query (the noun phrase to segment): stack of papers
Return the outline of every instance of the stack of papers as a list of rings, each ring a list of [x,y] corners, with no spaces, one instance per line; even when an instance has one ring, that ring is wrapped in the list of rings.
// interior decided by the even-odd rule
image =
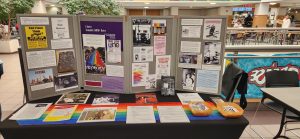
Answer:
[[[156,120],[154,115],[153,106],[128,106],[127,109],[126,124],[134,124],[151,123],[156,123]]]
[[[50,107],[52,103],[39,103],[31,104],[33,103],[28,103],[22,107],[19,111],[14,114],[8,119],[13,120],[24,120],[37,119],[41,117],[46,110]]]
[[[199,102],[203,102],[204,100],[200,97],[198,93],[177,93],[177,95],[183,105],[188,105],[189,102],[194,101]]]

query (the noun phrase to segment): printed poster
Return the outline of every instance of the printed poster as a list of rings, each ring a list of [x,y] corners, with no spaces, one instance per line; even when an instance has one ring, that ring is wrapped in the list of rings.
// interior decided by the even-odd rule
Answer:
[[[161,76],[170,76],[171,64],[171,55],[164,55],[162,56],[156,56],[156,71],[157,79],[161,79]]]
[[[195,85],[196,78],[195,75],[196,77],[195,69],[183,69],[182,74],[182,85],[183,89],[189,90],[193,90]]]
[[[121,40],[107,40],[107,62],[112,63],[121,63]]]
[[[55,50],[47,50],[43,51],[34,51],[26,52],[27,63],[28,65],[28,69],[39,68],[43,67],[47,67],[56,66],[56,61]]]
[[[51,48],[54,49],[62,49],[73,48],[73,44],[72,39],[61,39],[57,40],[51,40]]]
[[[153,47],[133,47],[133,62],[152,62],[153,60]]]
[[[57,65],[58,73],[61,73],[72,72],[76,71],[76,68],[77,64],[76,66],[75,54],[73,49],[68,49],[70,50],[60,50],[56,51]]]
[[[31,91],[35,91],[44,89],[54,87],[53,78],[53,72],[51,68],[47,68],[49,69],[32,70],[28,70],[29,80]]]
[[[201,49],[201,42],[191,41],[181,41],[181,47],[180,51],[182,52],[193,53],[200,53]]]
[[[149,74],[146,78],[146,82],[145,89],[156,89],[157,87],[157,85],[156,74]]]
[[[204,25],[203,40],[220,40],[221,31],[222,23],[222,19],[205,19],[204,21]]]
[[[28,49],[47,48],[48,47],[47,40],[46,27],[44,26],[25,26],[26,39],[27,43]]]
[[[106,65],[107,71],[106,75],[109,76],[120,77],[124,77],[124,66],[114,65]]]
[[[107,48],[107,40],[116,40],[112,42],[116,44],[114,47],[121,47],[121,52],[123,49],[123,23],[121,22],[113,22],[91,21],[82,21],[80,22],[82,37],[83,45],[85,61],[85,68],[86,73],[91,74],[106,74],[106,62],[108,62],[106,58],[106,50],[110,50],[109,54],[111,54],[111,49]],[[119,53],[119,51],[114,51],[113,54],[113,58],[112,59],[109,55],[110,58],[113,62],[120,61],[119,57],[114,57],[115,55]]]
[[[152,23],[153,29],[153,33],[156,35],[162,35],[166,34],[166,20],[153,20]]]
[[[110,91],[118,93],[124,93],[124,78],[122,77],[116,77],[106,76],[102,76],[101,79],[103,83],[103,87],[102,85],[103,90]]]
[[[61,39],[70,38],[69,31],[68,18],[51,18],[52,24],[53,39]]]
[[[181,32],[182,38],[200,38],[201,34],[201,26],[182,26],[182,34]]]
[[[146,77],[148,76],[149,70],[149,63],[132,63],[132,87],[145,86],[146,82]]]
[[[166,53],[166,36],[154,36],[154,55],[165,55]]]
[[[149,19],[132,19],[133,38],[133,45],[136,46],[150,46],[151,44],[151,20]]]
[[[197,76],[196,91],[205,92],[216,94],[218,93],[218,90],[220,78],[220,71],[218,70],[197,70]]]
[[[71,73],[67,74],[55,76],[54,81],[55,87],[55,91],[59,91],[71,89],[79,87],[78,86],[78,77],[77,73]]]

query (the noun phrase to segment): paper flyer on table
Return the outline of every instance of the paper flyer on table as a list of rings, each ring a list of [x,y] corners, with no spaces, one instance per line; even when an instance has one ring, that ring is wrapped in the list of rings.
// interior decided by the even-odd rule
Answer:
[[[149,74],[146,78],[146,82],[145,89],[156,89],[157,87],[157,83],[156,74]]]
[[[195,82],[196,78],[195,75],[196,77],[195,69],[191,69],[192,68],[188,69],[182,69],[182,85],[183,89],[190,90],[194,90]]]
[[[122,57],[121,50],[121,40],[107,40],[107,62],[112,63],[121,63],[121,55]]]
[[[46,69],[30,70],[28,72],[29,80],[31,91],[35,91],[44,89],[54,87],[54,85],[53,70],[50,68]]]
[[[66,74],[55,76],[54,81],[55,87],[55,91],[60,91],[76,88],[78,87],[78,77],[77,73],[69,73],[67,74]]]
[[[166,53],[166,36],[154,36],[154,55],[165,55]]]
[[[71,119],[71,118],[77,107],[77,105],[62,105],[58,106],[54,106],[54,107],[46,117],[43,121],[46,122],[53,122],[67,120]]]
[[[54,49],[62,49],[73,48],[73,44],[72,39],[61,39],[57,40],[51,40],[51,48]]]
[[[181,25],[198,25],[199,26],[200,24],[200,27],[203,23],[203,19],[181,19]]]
[[[49,18],[47,17],[20,17],[21,26],[22,25],[49,25]]]
[[[107,72],[106,73],[107,76],[122,77],[124,77],[124,66],[114,65],[106,65]]]
[[[221,34],[222,19],[206,19],[205,18],[204,23],[203,40],[220,40]]]
[[[67,49],[65,50],[57,50],[56,53],[57,63],[57,67],[58,73],[75,72],[77,68],[77,62],[76,64],[74,49]]]
[[[196,53],[200,53],[201,49],[201,42],[189,41],[181,41],[181,52],[185,52]]]
[[[180,53],[179,56],[179,60],[178,67],[187,68],[194,68],[201,69],[202,61],[202,57],[201,53],[200,55],[198,55],[195,53]]]
[[[161,56],[156,56],[156,71],[157,79],[161,79],[161,76],[170,76],[171,64],[171,55],[163,55]]]
[[[217,94],[218,92],[219,81],[220,71],[218,70],[197,70],[197,76],[196,91],[206,92],[211,93]]]
[[[8,119],[13,120],[24,120],[37,119],[41,117],[44,113],[51,105],[53,103],[28,103],[26,104],[11,117]]]
[[[27,45],[28,49],[33,49],[44,48],[48,48],[47,36],[46,31],[46,27],[44,26],[25,26],[25,30]]]
[[[119,94],[96,94],[93,101],[92,105],[118,105],[119,103]]]
[[[177,93],[177,95],[183,105],[187,105],[192,101],[203,102],[204,100],[200,97],[198,93]]]
[[[201,34],[201,26],[182,26],[182,34],[181,32],[182,38],[200,38]]]
[[[133,47],[133,62],[152,62],[153,60],[153,47],[148,46],[146,47]]]
[[[56,66],[56,61],[55,50],[46,50],[44,51],[36,51],[26,52],[26,56],[27,60],[28,69],[38,68],[47,67]]]
[[[156,123],[156,120],[154,115],[153,106],[128,106],[127,109],[126,124],[135,124],[152,123]]]
[[[147,75],[148,77],[149,69],[149,63],[132,63],[132,87],[145,86],[146,80]]]
[[[68,18],[51,18],[52,24],[53,39],[57,39],[70,38],[69,31],[69,29]]]
[[[84,108],[81,114],[80,115],[79,120],[78,118],[77,123],[97,122],[104,122],[115,121],[116,114],[117,108],[118,107],[97,107],[95,108]]]
[[[162,123],[189,123],[190,121],[187,116],[184,110],[181,106],[157,106],[157,108],[161,124]]]

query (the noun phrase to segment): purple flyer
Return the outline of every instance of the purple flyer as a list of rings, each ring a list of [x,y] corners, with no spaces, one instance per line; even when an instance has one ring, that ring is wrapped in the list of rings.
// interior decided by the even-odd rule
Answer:
[[[116,77],[108,76],[104,76],[100,79],[102,79],[103,86],[103,90],[111,91],[113,92],[120,93],[124,93],[124,78],[122,77]]]

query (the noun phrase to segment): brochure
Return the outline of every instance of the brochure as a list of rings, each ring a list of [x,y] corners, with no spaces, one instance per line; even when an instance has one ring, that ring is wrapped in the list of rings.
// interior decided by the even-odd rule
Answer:
[[[34,103],[36,104],[30,103],[28,103],[25,105],[11,117],[8,119],[13,120],[24,120],[37,119],[41,117],[46,110],[50,107],[52,103]]]

